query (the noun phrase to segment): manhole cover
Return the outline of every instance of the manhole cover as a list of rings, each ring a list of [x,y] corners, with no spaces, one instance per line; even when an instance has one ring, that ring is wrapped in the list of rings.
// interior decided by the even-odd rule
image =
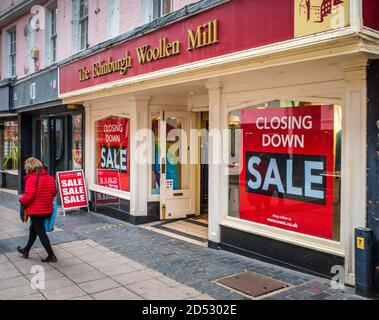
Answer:
[[[217,282],[223,285],[239,291],[250,296],[254,297],[258,297],[279,290],[283,289],[288,287],[288,285],[282,282],[251,272],[245,272],[236,275],[218,280]]]

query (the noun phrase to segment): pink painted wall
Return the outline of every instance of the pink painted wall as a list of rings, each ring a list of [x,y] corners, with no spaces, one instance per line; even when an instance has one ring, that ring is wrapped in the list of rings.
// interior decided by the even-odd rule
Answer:
[[[5,57],[4,57],[7,38],[7,31],[15,27],[16,27],[16,74],[18,78],[26,77],[29,74],[44,68],[45,66],[45,33],[43,29],[34,32],[34,41],[31,47],[35,47],[39,49],[39,58],[33,68],[30,64],[31,54],[29,39],[29,32],[25,36],[24,30],[28,26],[31,15],[27,14],[11,24],[3,28],[1,34],[1,60],[0,66],[1,70],[0,72],[1,78],[5,78],[7,71],[6,73],[4,62]]]
[[[72,0],[59,0],[57,4],[58,4],[57,21],[57,60],[58,61],[62,60],[72,54],[72,48],[71,44],[72,40],[71,38],[72,30],[72,23],[71,25],[72,17]]]
[[[32,72],[27,70],[30,52],[29,48],[28,37],[24,37],[24,26],[28,24],[29,19],[32,15],[28,14],[15,21],[1,30],[0,49],[0,77],[4,78],[6,73],[4,69],[4,50],[6,38],[6,31],[11,27],[16,26],[17,37],[16,41],[17,77],[21,79]],[[72,0],[58,0],[57,29],[57,61],[61,61],[75,53],[72,44]],[[107,0],[89,0],[89,46],[91,47],[107,40]],[[142,0],[119,0],[120,12],[119,34],[127,32],[139,27],[142,23]],[[39,70],[45,68],[45,44],[46,38],[45,31],[42,29],[35,33],[35,37],[34,46],[40,49],[40,55],[38,63]],[[189,4],[197,2],[199,0],[173,0],[173,11],[177,10]],[[24,0],[0,0],[0,12],[8,9],[13,5]]]
[[[124,33],[134,29],[142,24],[142,1],[137,0],[125,1],[120,0],[120,33]]]
[[[88,32],[89,46],[91,47],[97,44],[106,40],[107,30],[107,5],[106,7],[107,1],[105,0],[98,0],[96,1],[89,1],[89,28]]]

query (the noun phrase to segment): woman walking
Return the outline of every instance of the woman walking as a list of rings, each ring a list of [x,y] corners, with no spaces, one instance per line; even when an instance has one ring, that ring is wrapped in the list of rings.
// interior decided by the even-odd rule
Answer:
[[[48,255],[48,256],[40,261],[45,262],[56,262],[57,260],[52,248],[45,229],[45,219],[50,217],[54,210],[53,200],[57,193],[55,179],[47,173],[42,164],[38,159],[32,157],[25,160],[25,172],[26,170],[24,195],[19,200],[20,203],[25,206],[27,213],[31,220],[30,230],[28,243],[24,248],[18,247],[17,249],[25,259],[29,257],[29,252],[35,241],[38,236]]]

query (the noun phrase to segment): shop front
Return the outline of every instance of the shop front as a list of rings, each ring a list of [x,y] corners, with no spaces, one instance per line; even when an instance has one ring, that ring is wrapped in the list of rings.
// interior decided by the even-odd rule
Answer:
[[[367,109],[366,70],[370,58],[361,47],[378,45],[376,39],[358,37],[356,32],[360,27],[356,4],[339,0],[332,11],[319,18],[313,11],[308,15],[302,1],[257,1],[235,0],[193,5],[190,12],[184,10],[177,12],[169,24],[146,26],[146,34],[128,35],[117,44],[103,43],[104,50],[77,57],[60,66],[60,98],[67,104],[83,104],[86,115],[85,132],[86,174],[93,210],[137,224],[159,220],[179,219],[206,213],[208,221],[208,242],[210,247],[221,248],[322,276],[331,277],[334,265],[343,267],[346,284],[354,284],[354,228],[367,226],[366,198],[367,178]],[[338,16],[343,23],[331,25]]]
[[[84,115],[83,108],[79,105],[63,105],[58,98],[58,69],[55,67],[43,71],[25,79],[15,82],[13,90],[13,111],[18,113],[18,119],[20,140],[19,175],[21,178],[25,175],[22,165],[26,158],[33,156],[39,158],[43,163],[51,175],[55,176],[56,172],[61,171],[83,168],[83,147],[84,139],[83,135],[84,127]],[[19,182],[19,192],[22,192],[23,186],[22,178]]]
[[[18,178],[18,155],[19,151],[18,138],[18,132],[17,115],[11,112],[11,101],[10,99],[12,90],[11,81],[7,79],[0,82],[0,188],[4,188],[13,190],[17,190]]]

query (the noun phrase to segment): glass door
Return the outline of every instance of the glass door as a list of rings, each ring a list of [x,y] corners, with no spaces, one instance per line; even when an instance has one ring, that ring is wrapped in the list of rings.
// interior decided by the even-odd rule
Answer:
[[[66,145],[67,141],[65,138],[66,125],[64,116],[59,118],[51,118],[52,124],[52,133],[53,137],[52,141],[53,145],[52,152],[53,150],[53,162],[52,162],[55,173],[61,171],[65,171],[67,167],[66,162],[67,160],[65,156],[66,154],[66,150],[69,146]]]
[[[41,119],[40,131],[41,137],[40,152],[41,160],[46,167],[51,175],[55,176],[56,172],[83,169],[83,139],[82,116],[81,114],[69,114],[67,115],[46,117]]]

